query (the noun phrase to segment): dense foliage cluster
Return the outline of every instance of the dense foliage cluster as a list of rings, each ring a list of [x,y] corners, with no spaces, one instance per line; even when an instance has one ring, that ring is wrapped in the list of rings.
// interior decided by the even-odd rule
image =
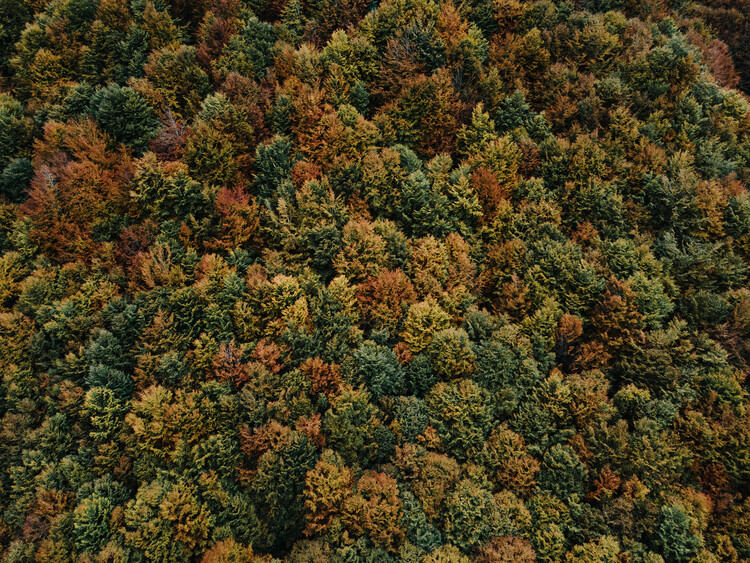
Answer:
[[[750,364],[750,102],[738,89],[750,86],[750,5],[747,0],[580,0],[442,0],[2,0],[0,14],[0,556],[6,562],[465,562],[716,562],[750,560],[750,403],[746,378]]]

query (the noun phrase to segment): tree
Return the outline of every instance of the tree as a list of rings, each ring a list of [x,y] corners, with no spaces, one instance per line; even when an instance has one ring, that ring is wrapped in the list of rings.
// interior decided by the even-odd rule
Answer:
[[[187,561],[192,557],[204,552],[208,548],[211,534],[210,513],[197,497],[195,486],[173,482],[162,477],[140,487],[135,498],[128,503],[124,513],[125,525],[125,545],[135,548],[148,559],[173,562]]]
[[[479,549],[479,555],[477,559],[480,563],[508,563],[512,562],[527,563],[532,563],[536,561],[536,556],[530,542],[527,540],[512,536],[502,536],[497,538],[493,538],[487,545]]]
[[[341,456],[332,450],[326,450],[321,455],[314,468],[307,472],[305,483],[305,507],[307,524],[305,530],[305,535],[312,536],[329,534],[335,538],[342,533],[342,520],[345,515],[345,504],[352,493],[354,478],[352,470],[345,465]]]
[[[703,542],[701,538],[694,529],[694,522],[679,505],[661,506],[661,522],[655,534],[655,542],[667,562],[678,562],[687,561],[697,554]]]
[[[285,180],[291,180],[290,174],[293,164],[291,153],[291,144],[288,139],[277,135],[267,143],[259,144],[256,150],[255,163],[256,174],[254,182],[254,193],[262,202],[267,198],[273,198],[277,193],[278,186]]]
[[[662,95],[667,95],[669,99],[674,100],[680,92],[696,79],[699,73],[697,62],[699,56],[692,47],[688,46],[685,38],[680,34],[671,36],[666,43],[651,50],[634,61],[626,74],[628,81],[638,81],[640,88],[652,99]]]
[[[341,232],[341,248],[333,261],[333,265],[337,272],[355,281],[361,281],[369,277],[377,276],[383,268],[388,265],[388,256],[386,242],[376,231],[374,223],[360,220],[358,221],[349,221],[343,228]]]
[[[116,141],[132,148],[136,155],[140,155],[146,148],[150,140],[154,138],[161,127],[161,123],[156,117],[153,110],[142,96],[130,88],[122,88],[114,83],[106,88],[100,89],[90,98],[89,111],[93,117],[97,120],[104,131],[113,137]]]
[[[127,489],[119,483],[112,481],[108,476],[96,481],[91,485],[89,493],[76,508],[73,513],[73,522],[76,550],[80,553],[87,553],[94,554],[101,550],[114,535],[110,527],[112,513],[116,507],[124,505],[129,496]]]
[[[365,382],[375,398],[380,398],[384,395],[397,395],[404,391],[404,371],[396,356],[392,350],[369,341],[363,344],[354,354],[359,378]]]
[[[315,336],[320,348],[324,350],[323,357],[329,361],[341,362],[355,349],[360,345],[362,337],[361,331],[356,326],[359,320],[359,314],[357,310],[356,291],[345,276],[337,276],[325,287],[320,289],[315,309],[313,313],[313,321],[316,327]]]
[[[179,117],[188,118],[196,114],[199,110],[201,102],[209,92],[209,80],[207,75],[198,64],[195,47],[182,45],[178,47],[167,47],[152,52],[145,67],[146,77],[149,83],[139,84],[134,84],[134,88],[142,93],[152,104],[165,110],[169,109]]]
[[[446,538],[449,542],[465,551],[487,543],[492,536],[496,535],[499,518],[498,509],[491,494],[485,490],[468,480],[462,480],[446,498],[443,516],[443,526]]]
[[[342,382],[342,377],[338,364],[328,364],[317,358],[307,358],[300,367],[301,371],[310,382],[310,392],[314,394],[323,394],[328,397],[336,396],[339,392]]]
[[[480,103],[473,109],[470,127],[463,126],[457,135],[457,149],[461,157],[467,157],[479,153],[484,150],[491,141],[497,139],[497,135],[495,129],[495,124],[484,110],[484,106]]]
[[[0,99],[0,169],[4,170],[15,158],[29,156],[28,150],[31,137],[31,123],[24,113],[24,109],[21,103],[8,94],[1,94]]]
[[[357,483],[354,494],[346,501],[346,526],[358,535],[364,532],[377,545],[394,552],[403,541],[403,532],[399,526],[402,516],[401,505],[396,480],[382,473],[367,470]]]
[[[545,454],[539,478],[540,485],[562,499],[568,499],[572,494],[582,495],[588,475],[586,468],[578,458],[573,449],[568,446],[555,445]]]
[[[499,189],[507,193],[512,193],[519,178],[518,171],[521,158],[521,152],[516,144],[507,135],[499,138],[490,140],[482,151],[473,153],[470,162],[471,167],[475,170],[482,168],[489,170],[494,174],[494,180],[500,185]],[[487,194],[488,202],[496,201],[497,196]],[[493,191],[498,190],[494,187]]]
[[[206,97],[201,105],[201,110],[197,117],[195,124],[196,134],[198,129],[208,128],[210,132],[217,134],[231,144],[233,158],[239,171],[247,175],[252,164],[254,157],[256,142],[256,132],[253,124],[254,120],[250,108],[238,101],[234,102],[223,94],[213,94]]]
[[[432,297],[428,297],[425,301],[411,305],[408,310],[406,318],[404,322],[404,329],[402,333],[402,337],[414,354],[419,353],[430,345],[435,335],[440,331],[448,327],[449,319],[447,314],[437,303]]]
[[[396,107],[391,115],[399,135],[399,142],[403,142],[426,157],[449,151],[458,128],[456,116],[461,110],[461,104],[452,87],[450,77],[446,71],[441,70],[429,77],[422,75],[411,80],[405,85],[403,93],[397,102]]]
[[[261,556],[254,553],[251,546],[246,546],[237,542],[232,537],[218,542],[204,554],[201,563],[263,563],[269,561],[269,556]]]
[[[5,75],[9,69],[9,59],[12,53],[13,47],[22,31],[25,25],[31,21],[33,15],[33,11],[28,3],[22,0],[14,0],[3,4],[0,13],[0,67]]]
[[[465,555],[455,546],[448,544],[449,545],[444,545],[438,548],[423,558],[423,563],[467,563],[472,560]]]
[[[423,447],[407,444],[396,451],[396,463],[403,474],[410,482],[412,491],[421,504],[423,510],[428,519],[434,522],[439,520],[446,496],[460,479],[460,469],[456,460],[445,455],[426,451]]]
[[[102,241],[113,238],[127,209],[128,198],[126,187],[133,174],[132,162],[126,150],[109,151],[111,140],[91,119],[67,124],[49,122],[45,128],[43,140],[38,144],[36,153],[43,171],[35,176],[23,209],[34,220],[35,228],[32,237],[43,252],[55,260],[88,259],[102,247]]]
[[[212,64],[214,71],[224,78],[233,71],[254,79],[260,79],[265,76],[266,70],[272,60],[272,48],[276,40],[276,32],[273,26],[266,22],[259,20],[255,15],[249,15],[244,21],[244,25],[238,34],[232,36],[227,42],[218,58],[214,60]]]
[[[168,219],[179,219],[189,222],[191,217],[202,217],[211,207],[211,195],[203,185],[192,178],[182,170],[171,176],[166,174],[162,165],[158,163],[153,153],[147,153],[141,161],[134,179],[134,185],[135,199],[142,205],[141,213],[145,212],[156,220],[161,221]]]
[[[268,529],[268,535],[257,545],[272,549],[286,548],[299,538],[305,527],[305,500],[303,496],[306,483],[306,475],[315,465],[318,457],[316,448],[306,436],[297,432],[290,432],[274,449],[267,451],[259,460],[257,473],[252,485],[252,491],[256,501],[255,505],[260,519]]]
[[[94,457],[97,466],[104,468],[113,468],[118,460],[119,448],[115,445],[123,426],[125,415],[127,411],[127,403],[117,397],[113,390],[105,387],[92,387],[86,395],[82,410],[83,418],[90,428],[88,436],[96,446],[98,455]]]
[[[89,367],[89,372],[85,379],[86,384],[91,388],[98,387],[108,388],[113,391],[118,398],[122,400],[126,400],[130,398],[133,388],[133,383],[131,377],[118,369],[105,366],[101,364],[96,364]]]
[[[561,560],[565,552],[565,537],[559,525],[552,523],[548,523],[542,525],[535,529],[531,536],[531,543],[534,548],[538,561],[545,563]]]
[[[344,387],[340,395],[333,400],[330,408],[326,413],[323,420],[323,429],[327,438],[327,444],[338,452],[350,464],[356,462],[367,465],[378,455],[379,451],[384,445],[378,444],[375,438],[381,422],[381,413],[370,401],[370,394],[366,391],[349,387]]]
[[[385,329],[392,335],[398,334],[408,306],[416,302],[417,297],[413,284],[401,270],[383,270],[375,277],[369,278],[359,285],[358,292],[358,301],[363,313],[363,321],[374,329]]]
[[[224,187],[231,185],[237,174],[238,166],[235,160],[235,150],[230,139],[206,123],[199,123],[192,135],[188,137],[183,158],[189,169],[192,176],[209,185]]]
[[[536,486],[536,477],[540,467],[539,462],[529,454],[522,437],[503,425],[491,432],[485,444],[482,454],[485,466],[490,472],[490,478],[499,489],[507,489],[521,496],[528,496]]]
[[[566,555],[566,561],[573,563],[603,562],[610,563],[615,563],[618,559],[621,549],[618,540],[611,536],[605,536],[595,541],[588,542],[582,545],[576,546]]]
[[[500,416],[507,417],[516,411],[520,402],[529,391],[540,378],[539,366],[528,350],[521,347],[510,347],[502,342],[494,341],[481,342],[477,349],[477,368],[474,379],[478,384],[492,393],[495,411]]]
[[[398,436],[409,442],[413,442],[417,436],[425,431],[429,421],[424,401],[414,396],[398,397],[396,400],[394,416],[394,423],[397,425],[394,431]]]
[[[476,368],[476,356],[467,334],[463,329],[448,328],[437,333],[432,340],[427,352],[432,356],[434,369],[436,373],[446,380],[458,379],[471,376]]]
[[[452,383],[437,383],[425,398],[427,409],[431,423],[435,428],[446,451],[460,460],[471,459],[479,453],[489,430],[491,415],[488,393],[470,379],[461,379]]]
[[[8,201],[15,203],[20,203],[24,200],[34,174],[32,162],[25,158],[18,158],[9,163],[0,174],[0,194],[3,194]]]
[[[227,251],[245,248],[256,245],[259,237],[260,223],[260,210],[254,199],[247,193],[238,188],[236,189],[222,188],[218,193],[215,200],[215,205],[220,225],[217,233],[213,240],[207,243],[207,247]]]
[[[419,548],[429,553],[441,545],[442,541],[441,534],[437,527],[429,521],[419,502],[411,492],[407,491],[401,491],[402,511],[402,524],[406,538]]]

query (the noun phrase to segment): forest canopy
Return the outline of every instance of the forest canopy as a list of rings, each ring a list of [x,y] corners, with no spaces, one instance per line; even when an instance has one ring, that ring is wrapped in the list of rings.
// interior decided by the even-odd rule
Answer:
[[[750,194],[750,1],[744,0],[17,0],[0,0],[0,560],[10,563],[511,562],[629,563],[736,562],[750,560]]]

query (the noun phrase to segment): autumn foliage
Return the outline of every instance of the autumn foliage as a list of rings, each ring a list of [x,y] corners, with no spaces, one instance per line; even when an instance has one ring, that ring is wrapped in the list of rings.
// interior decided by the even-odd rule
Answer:
[[[747,0],[440,0],[0,0],[0,561],[45,563],[498,562],[739,562],[750,560],[750,194],[750,5]]]

